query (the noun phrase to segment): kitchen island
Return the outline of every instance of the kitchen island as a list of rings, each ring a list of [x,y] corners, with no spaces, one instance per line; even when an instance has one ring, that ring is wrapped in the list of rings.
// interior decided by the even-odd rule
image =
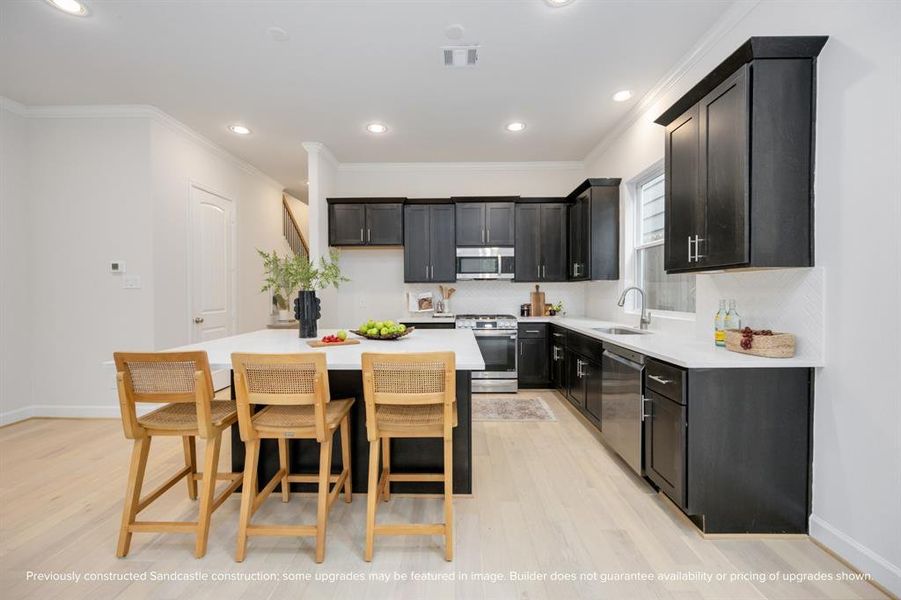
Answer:
[[[353,492],[366,492],[369,444],[367,439],[361,369],[362,352],[386,352],[409,353],[445,351],[454,352],[456,359],[456,389],[458,425],[454,430],[453,485],[455,494],[471,494],[472,487],[471,372],[484,369],[484,363],[472,332],[467,330],[418,330],[398,340],[386,341],[361,339],[351,334],[350,339],[360,339],[360,344],[313,348],[293,330],[266,329],[177,348],[172,350],[202,350],[207,352],[212,371],[230,369],[232,352],[274,353],[324,352],[327,358],[331,399],[355,398],[355,402],[350,412],[351,430],[350,448]],[[395,439],[391,441],[392,472],[440,472],[443,464],[443,447],[441,439]],[[289,440],[291,473],[315,473],[318,469],[318,450],[315,440]],[[278,470],[278,452],[276,440],[262,440],[259,470],[260,481],[268,481]],[[391,491],[414,493],[441,493],[442,484],[429,482],[394,482]],[[232,471],[244,471],[244,448],[236,424],[232,429]],[[332,469],[337,473],[341,468],[341,443],[335,443]],[[292,491],[311,491],[313,484],[292,483]],[[320,330],[320,336],[334,333],[338,330]]]

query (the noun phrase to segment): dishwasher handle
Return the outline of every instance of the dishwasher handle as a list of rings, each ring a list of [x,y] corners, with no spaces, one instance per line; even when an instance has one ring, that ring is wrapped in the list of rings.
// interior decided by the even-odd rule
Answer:
[[[640,371],[643,369],[643,365],[632,361],[625,358],[609,351],[605,349],[603,352],[603,356],[612,360],[620,363],[635,370]]]

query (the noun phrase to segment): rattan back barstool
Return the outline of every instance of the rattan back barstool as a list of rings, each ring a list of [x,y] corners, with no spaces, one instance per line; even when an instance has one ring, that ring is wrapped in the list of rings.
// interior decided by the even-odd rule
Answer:
[[[116,556],[123,557],[128,554],[133,532],[161,532],[194,533],[196,537],[194,554],[198,559],[206,554],[211,515],[241,483],[241,473],[217,473],[222,432],[237,421],[236,402],[215,400],[210,369],[206,352],[131,353],[114,353],[120,409],[126,438],[134,440]],[[177,436],[183,439],[185,466],[163,484],[142,499],[141,493],[151,441],[154,436]],[[166,522],[136,521],[136,515],[183,478],[187,478],[188,494],[192,500],[197,499],[197,480],[201,481],[199,514],[197,522]],[[206,441],[203,474],[197,473],[195,440],[198,436]],[[136,406],[141,403],[166,403],[162,407],[138,418]],[[231,482],[218,497],[214,495],[217,479]]]
[[[236,554],[236,561],[241,562],[246,557],[247,538],[251,536],[316,536],[315,562],[324,561],[326,528],[328,512],[343,487],[346,503],[352,501],[351,482],[349,411],[355,399],[330,400],[326,355],[320,352],[291,354],[232,354],[240,433],[246,447],[244,479]],[[281,483],[282,501],[289,502],[291,482],[318,483],[316,525],[274,525],[251,524],[251,518],[274,488]],[[288,439],[314,439],[320,444],[319,475],[290,474]],[[258,490],[257,477],[261,438],[277,439],[279,446],[279,470],[262,489]],[[337,475],[331,475],[331,463],[333,436],[340,427],[343,470]],[[252,405],[264,406],[259,412],[253,413]]]
[[[368,439],[370,443],[366,533],[364,559],[372,561],[375,535],[443,535],[445,539],[445,560],[453,560],[453,507],[452,503],[453,469],[453,429],[457,424],[455,355],[451,352],[429,353],[362,353],[362,368]],[[426,524],[376,524],[377,499],[389,500],[391,481],[398,482],[422,481],[429,482],[443,482],[444,523]],[[391,473],[389,440],[395,438],[443,438],[444,473]],[[380,454],[383,465],[379,474]]]

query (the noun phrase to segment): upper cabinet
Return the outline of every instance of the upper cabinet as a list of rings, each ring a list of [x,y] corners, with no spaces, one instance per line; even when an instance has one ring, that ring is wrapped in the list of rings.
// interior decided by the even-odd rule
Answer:
[[[561,200],[554,202],[538,202],[520,203],[516,205],[515,228],[515,280],[524,282],[543,281],[567,281],[567,205]]]
[[[741,268],[800,267],[813,266],[813,150],[816,58],[828,38],[821,36],[802,37],[756,37],[749,40],[655,121],[665,127],[665,268],[667,272],[686,272]]]
[[[328,199],[329,207],[328,219],[329,233],[329,246],[396,246],[404,243],[403,210],[405,198],[377,198],[367,199],[363,198],[347,199]]]
[[[456,246],[478,247],[513,246],[515,233],[515,197],[505,198],[478,199],[480,198],[455,198],[456,214]]]
[[[455,248],[455,210],[453,204],[407,204],[404,208],[404,279],[406,283],[452,282],[456,281]]]
[[[619,178],[592,178],[584,181],[568,197],[571,203],[569,210],[569,243],[568,280],[617,280],[619,276]]]

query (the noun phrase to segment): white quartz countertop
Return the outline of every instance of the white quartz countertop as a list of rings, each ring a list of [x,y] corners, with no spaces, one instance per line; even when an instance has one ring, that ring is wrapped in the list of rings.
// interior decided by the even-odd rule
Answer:
[[[443,329],[419,329],[404,337],[396,340],[370,340],[348,333],[348,339],[360,339],[360,344],[313,348],[307,344],[308,340],[299,338],[297,329],[265,329],[171,349],[169,351],[206,350],[212,370],[231,368],[231,352],[260,353],[326,352],[329,370],[359,370],[361,366],[361,354],[365,352],[410,353],[446,351],[455,352],[457,370],[471,371],[484,370],[485,366],[473,333],[469,330]],[[319,329],[319,339],[325,335],[337,333],[337,329]]]
[[[594,328],[605,327],[635,328],[616,323],[583,318],[563,317],[518,317],[520,323],[539,322],[553,323],[566,329],[662,360],[686,368],[804,368],[825,366],[822,362],[803,358],[768,358],[752,356],[729,351],[712,343],[694,338],[663,333],[652,332],[641,335],[616,335],[598,332]]]
[[[415,315],[397,319],[398,323],[455,323],[455,317],[435,317],[427,314],[425,315]]]

